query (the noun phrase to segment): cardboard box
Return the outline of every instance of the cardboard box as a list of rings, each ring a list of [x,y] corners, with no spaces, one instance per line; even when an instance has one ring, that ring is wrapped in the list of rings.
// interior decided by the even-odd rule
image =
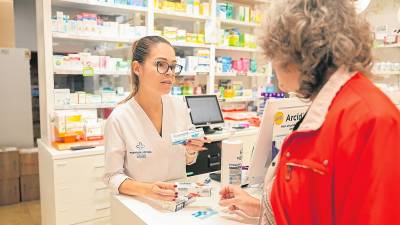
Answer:
[[[20,176],[27,175],[35,175],[39,174],[38,152],[38,151],[37,147],[30,149],[20,149],[19,152],[19,158],[20,172]]]
[[[20,177],[20,185],[21,201],[29,201],[36,200],[40,199],[40,190],[39,179],[39,175],[35,174],[37,175],[25,175]]]
[[[14,13],[13,0],[0,0],[0,47],[5,48],[15,48],[15,32]]]
[[[19,178],[20,175],[19,170],[19,154],[18,149],[13,147],[8,147],[10,148],[5,148],[2,150],[0,150],[0,180],[7,179],[15,178]]]
[[[6,179],[0,180],[0,205],[5,205],[14,204],[20,202],[20,195],[19,182],[19,178],[14,178],[10,179]]]

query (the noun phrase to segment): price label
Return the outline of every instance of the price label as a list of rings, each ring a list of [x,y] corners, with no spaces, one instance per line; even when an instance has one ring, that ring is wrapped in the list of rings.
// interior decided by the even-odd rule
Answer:
[[[87,66],[83,68],[82,72],[83,76],[89,77],[94,76],[94,71],[93,67],[91,67]]]

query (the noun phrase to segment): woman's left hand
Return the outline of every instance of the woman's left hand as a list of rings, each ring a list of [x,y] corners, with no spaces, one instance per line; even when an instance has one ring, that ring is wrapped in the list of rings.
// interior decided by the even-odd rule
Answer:
[[[204,147],[205,142],[206,143],[210,143],[207,139],[206,137],[202,138],[194,139],[187,140],[189,141],[185,144],[186,150],[189,154],[193,154],[197,152],[206,150],[208,149]]]

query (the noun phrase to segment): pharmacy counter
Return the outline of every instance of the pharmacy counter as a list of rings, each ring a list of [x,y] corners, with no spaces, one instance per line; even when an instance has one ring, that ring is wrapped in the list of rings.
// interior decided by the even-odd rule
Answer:
[[[162,209],[159,203],[147,199],[121,195],[112,196],[111,209],[111,225],[118,225],[190,225],[190,224],[197,225],[207,225],[205,224],[214,225],[224,225],[257,224],[258,218],[249,218],[242,214],[230,213],[218,205],[219,197],[220,183],[212,181],[212,197],[198,197],[195,202],[192,203],[180,211],[173,212]],[[197,218],[191,214],[195,213],[206,209],[210,208],[218,212],[216,214],[206,218]],[[190,177],[182,181],[188,181],[195,182],[208,176],[208,174],[201,175]],[[261,196],[261,189],[252,189],[252,195]]]

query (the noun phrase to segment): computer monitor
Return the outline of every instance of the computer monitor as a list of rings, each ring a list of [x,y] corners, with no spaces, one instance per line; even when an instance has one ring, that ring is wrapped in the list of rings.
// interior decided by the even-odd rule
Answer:
[[[305,114],[309,107],[310,103],[294,97],[293,98],[275,99],[271,99],[267,101],[263,115],[259,134],[252,154],[252,158],[247,175],[247,182],[250,184],[263,184],[267,170],[274,158],[280,149],[284,139],[287,136],[292,132],[294,126]]]
[[[210,128],[210,124],[220,124],[224,123],[224,121],[218,100],[216,95],[200,95],[198,96],[185,96],[186,101],[187,105],[190,110],[190,114],[192,123],[197,127],[203,127],[204,133],[208,134],[216,132]]]

